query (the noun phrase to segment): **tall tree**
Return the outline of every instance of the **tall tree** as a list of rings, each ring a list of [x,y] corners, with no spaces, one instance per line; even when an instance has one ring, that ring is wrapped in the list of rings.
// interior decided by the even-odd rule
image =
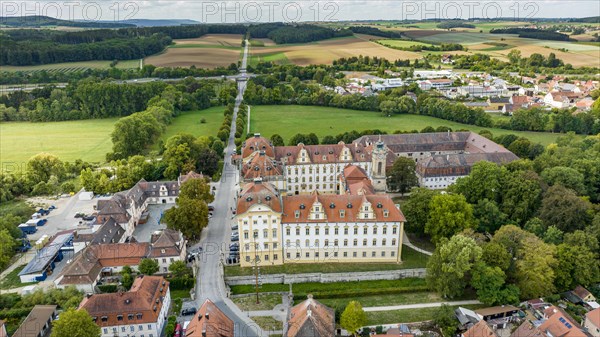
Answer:
[[[574,191],[566,188],[561,185],[554,185],[548,189],[544,196],[540,210],[540,217],[548,227],[553,225],[564,232],[570,232],[579,229],[583,229],[590,221],[590,214],[591,204],[586,200],[577,196]]]
[[[415,161],[409,158],[403,157],[398,157],[394,163],[389,173],[390,181],[391,185],[398,191],[403,194],[411,190],[411,188],[418,185],[418,180],[415,171]]]
[[[446,304],[442,304],[435,312],[433,316],[433,321],[435,325],[441,330],[444,336],[454,336],[457,329],[456,318],[453,308]]]
[[[354,336],[356,336],[357,330],[364,326],[367,322],[366,315],[361,305],[358,301],[350,301],[341,315],[340,321],[340,325],[346,330]]]
[[[578,285],[587,286],[600,281],[600,260],[598,254],[594,252],[588,247],[584,245],[573,245],[564,243],[557,246],[556,257],[559,265],[555,269],[556,276],[555,283],[557,290],[561,291],[565,291],[573,289]],[[575,241],[569,240],[570,244]]]
[[[506,304],[510,303],[515,304],[519,302],[519,289],[513,285],[505,285],[506,274],[498,267],[491,267],[481,263],[474,269],[473,276],[471,283],[473,287],[477,290],[477,296],[480,301],[487,305]]]
[[[462,295],[466,287],[469,283],[472,271],[476,264],[481,260],[482,254],[482,248],[477,245],[474,239],[466,237],[462,235],[455,235],[449,240],[443,238],[436,248],[427,265],[427,282],[430,288],[437,292],[445,298],[453,298]]]
[[[82,309],[81,310],[70,309],[60,314],[60,319],[52,322],[52,328],[51,337],[101,337],[101,329],[92,319],[88,312]]]
[[[500,211],[499,207],[496,203],[487,199],[480,199],[474,207],[474,215],[478,224],[478,231],[482,232],[493,233],[503,225],[507,224],[509,221],[507,215]]]
[[[539,208],[541,201],[542,191],[540,178],[535,172],[529,171],[525,171],[510,175],[505,186],[501,210],[508,215],[510,219],[521,225],[525,223]]]
[[[154,259],[148,258],[142,258],[138,266],[138,268],[139,272],[145,275],[152,275],[158,272],[159,270],[159,266],[158,262]]]
[[[213,201],[214,197],[210,192],[210,186],[202,179],[192,179],[185,182],[181,187],[180,194],[176,201],[176,206],[168,210],[164,213],[164,218],[166,223],[169,228],[181,231],[186,238],[191,239],[198,238],[203,228],[208,225],[208,208],[207,204]]]
[[[456,184],[451,186],[451,190],[463,194],[469,203],[474,204],[481,200],[486,199],[495,202],[500,202],[502,194],[502,190],[506,180],[507,172],[506,168],[490,162],[482,161],[473,165],[473,168],[468,176],[457,180]]]
[[[413,233],[421,235],[425,234],[425,225],[429,217],[431,200],[435,196],[439,194],[439,192],[425,188],[416,188],[413,189],[409,198],[403,205],[402,209],[407,221],[405,227],[407,231]]]
[[[522,297],[527,298],[536,298],[548,295],[554,293],[555,289],[554,282],[557,262],[554,256],[555,246],[546,244],[538,238],[532,235],[528,235],[521,243],[522,248],[517,256],[516,267],[516,284],[521,290]]]
[[[443,238],[448,238],[457,233],[467,228],[475,228],[476,224],[473,217],[473,207],[465,201],[465,197],[459,194],[444,194],[434,196],[431,201],[429,216],[425,228],[425,232],[431,236],[432,241],[437,243]]]

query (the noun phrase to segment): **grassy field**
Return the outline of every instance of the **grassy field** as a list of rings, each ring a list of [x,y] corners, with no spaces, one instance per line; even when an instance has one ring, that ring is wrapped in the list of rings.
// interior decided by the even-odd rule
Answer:
[[[276,53],[268,54],[255,54],[250,56],[249,60],[249,64],[253,66],[257,65],[260,62],[272,62],[280,64],[289,64],[290,62],[289,60],[283,52],[274,52]]]
[[[109,69],[112,61],[86,61],[82,62],[78,62],[58,63],[42,65],[26,66],[2,66],[0,70],[15,72],[19,71],[26,72],[35,72],[45,70],[49,72],[65,72],[82,71],[88,69]],[[121,69],[139,68],[140,60],[126,60],[124,61],[119,61],[115,67]]]
[[[4,169],[13,163],[18,165],[26,163],[28,159],[37,154],[43,152],[54,154],[64,161],[73,161],[77,159],[92,162],[104,162],[106,153],[112,150],[111,134],[116,118],[100,119],[73,121],[36,123],[20,122],[0,123],[0,157]],[[205,135],[215,135],[223,120],[223,107],[214,107],[206,110],[186,112],[175,118],[172,124],[168,126],[161,138],[165,140],[176,133],[190,133],[196,136]],[[199,123],[202,118],[206,118],[206,124]]]
[[[366,312],[367,318],[367,325],[391,324],[398,323],[402,323],[419,322],[431,320],[434,314],[439,308],[433,307],[435,308],[429,308],[409,309],[389,311],[373,312]],[[485,305],[462,305],[462,307],[474,310],[475,309],[486,307]],[[452,306],[453,310],[458,306]]]
[[[396,115],[392,117],[384,117],[379,113],[375,112],[312,106],[284,105],[286,106],[252,106],[251,111],[251,133],[260,133],[268,138],[277,133],[281,135],[286,143],[294,135],[298,133],[309,133],[313,132],[320,137],[327,135],[335,135],[352,130],[361,131],[369,129],[379,129],[391,133],[397,130],[409,131],[414,130],[420,130],[428,126],[436,127],[447,126],[455,130],[463,129],[478,132],[484,129],[490,130],[494,135],[515,134],[546,145],[555,142],[559,134],[540,132],[515,131],[493,128],[484,128],[476,126],[458,123],[432,117],[419,115]]]
[[[287,274],[310,273],[334,273],[380,271],[419,268],[425,268],[428,258],[428,256],[415,251],[409,247],[403,246],[402,253],[403,264],[389,263],[390,264],[382,263],[363,264],[347,263],[335,263],[319,264],[297,263],[289,263],[278,266],[261,266],[261,273],[266,274],[279,274],[283,273]],[[225,266],[225,276],[244,276],[253,275],[252,267],[243,268],[239,266]]]
[[[221,66],[228,66],[232,63],[237,63],[240,58],[242,36],[234,34],[209,34],[199,38],[193,39],[184,39],[174,40],[175,44],[171,46],[163,53],[151,56],[145,59],[145,63],[163,67],[188,67],[193,65],[197,67],[209,68],[213,68]]]
[[[111,150],[112,146],[110,135],[117,118],[88,120],[38,123],[20,122],[0,123],[0,155],[3,166],[12,163],[22,164],[38,153],[45,152],[53,154],[65,161],[73,161],[77,159],[93,162],[104,162],[105,154]]]
[[[26,265],[21,265],[6,275],[5,278],[0,281],[0,289],[4,290],[9,289],[27,286],[28,285],[36,284],[36,282],[28,283],[22,283],[18,274]]]
[[[381,39],[383,40],[377,40],[378,43],[389,46],[394,47],[403,48],[407,48],[413,46],[431,46],[431,44],[421,42],[417,41],[403,40]]]
[[[256,296],[252,295],[241,297],[232,298],[232,301],[243,311],[266,310],[271,310],[277,305],[282,303],[282,294],[259,294],[259,304],[256,303]]]

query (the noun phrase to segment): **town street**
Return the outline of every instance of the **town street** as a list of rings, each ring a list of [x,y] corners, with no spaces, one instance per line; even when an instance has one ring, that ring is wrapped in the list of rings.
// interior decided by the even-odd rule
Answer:
[[[231,162],[232,153],[236,150],[235,142],[236,120],[239,107],[243,99],[243,94],[247,84],[245,80],[248,48],[248,42],[246,42],[240,73],[241,80],[238,81],[238,95],[236,100],[230,135],[225,153],[223,173],[219,183],[213,204],[215,209],[207,227],[203,230],[200,244],[203,248],[203,252],[199,257],[196,291],[196,304],[198,308],[207,298],[214,302],[235,323],[235,337],[256,337],[265,335],[261,329],[227,297],[223,275],[223,263],[228,250],[231,220],[233,215],[231,209],[235,207],[238,174],[237,169]]]

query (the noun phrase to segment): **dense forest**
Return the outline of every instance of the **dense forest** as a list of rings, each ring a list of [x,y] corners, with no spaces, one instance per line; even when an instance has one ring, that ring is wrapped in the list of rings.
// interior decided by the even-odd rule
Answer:
[[[437,25],[437,28],[444,29],[463,28],[476,28],[476,26],[472,24],[470,24],[460,21],[446,21],[448,22],[443,22]]]
[[[396,38],[402,38],[403,36],[404,35],[400,32],[396,31],[384,31],[377,28],[366,26],[350,26],[349,28],[353,33],[370,35],[393,39]]]
[[[278,23],[268,23],[266,24],[253,25],[248,28],[249,35],[253,38],[269,38],[278,44],[295,43],[304,43],[328,39],[336,37],[351,36],[353,32],[347,29],[337,30],[319,26],[307,24],[297,24],[297,25]]]
[[[95,21],[87,22],[63,20],[46,16],[35,16],[0,17],[0,24],[10,27],[20,27],[22,28],[29,27],[64,26],[65,27],[94,28],[115,28],[136,27],[133,24]]]
[[[519,37],[524,38],[528,38],[544,40],[570,41],[570,37],[568,35],[560,33],[553,31],[543,30],[531,28],[498,28],[490,30],[490,34],[518,34]]]
[[[159,52],[172,43],[172,39],[189,38],[199,37],[211,33],[231,33],[244,34],[247,28],[242,25],[193,25],[188,26],[125,28],[114,30],[107,29],[72,32],[45,30],[22,29],[3,31],[0,35],[0,43],[3,47],[0,51],[0,65],[13,65],[18,66],[94,60],[128,60],[142,58]]]

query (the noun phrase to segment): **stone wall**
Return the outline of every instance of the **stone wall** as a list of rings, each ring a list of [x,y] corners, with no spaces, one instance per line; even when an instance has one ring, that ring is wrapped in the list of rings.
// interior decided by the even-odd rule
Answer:
[[[418,268],[416,269],[411,269],[365,272],[331,273],[317,273],[295,274],[273,274],[261,275],[261,280],[263,284],[279,284],[302,283],[311,282],[324,283],[339,282],[360,281],[383,280],[393,280],[411,277],[425,278],[426,274],[426,268]],[[242,276],[226,277],[225,281],[229,286],[255,284],[255,276],[251,275],[249,276]]]

